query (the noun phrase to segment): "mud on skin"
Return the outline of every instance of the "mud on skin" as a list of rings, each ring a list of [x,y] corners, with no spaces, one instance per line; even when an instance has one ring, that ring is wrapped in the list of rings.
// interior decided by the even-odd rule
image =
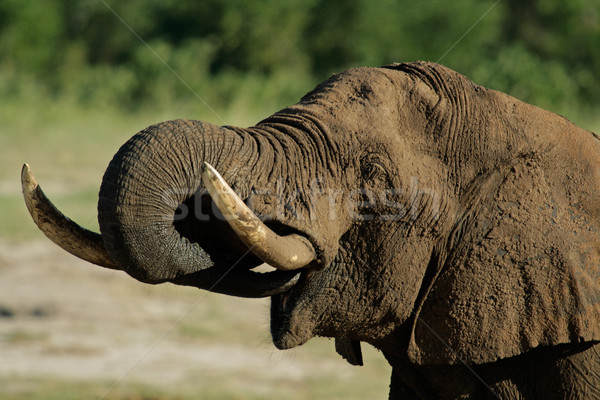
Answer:
[[[367,342],[381,350],[393,368],[390,387],[390,399],[411,398],[600,398],[600,306],[600,142],[596,134],[579,128],[562,117],[471,82],[468,78],[435,63],[415,62],[375,68],[356,68],[334,75],[291,106],[248,128],[222,127],[191,120],[167,121],[150,127],[133,136],[116,154],[103,177],[98,210],[100,233],[85,231],[54,208],[26,167],[22,176],[25,200],[35,222],[54,242],[77,256],[102,266],[121,270],[146,283],[170,282],[242,297],[272,297],[271,331],[275,345],[281,349],[297,346],[318,335],[336,338],[336,350],[352,364],[361,364],[360,342]],[[177,210],[195,204],[204,204],[234,218],[224,221],[214,212],[207,221],[191,213],[182,217]],[[253,268],[265,260],[277,269],[264,275]]]

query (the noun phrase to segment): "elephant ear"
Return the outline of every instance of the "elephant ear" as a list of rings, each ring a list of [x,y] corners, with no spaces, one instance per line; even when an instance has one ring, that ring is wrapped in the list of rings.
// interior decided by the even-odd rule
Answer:
[[[423,287],[415,311],[408,349],[408,359],[418,364],[486,363],[521,354],[539,346],[551,346],[559,344],[600,340],[600,223],[592,218],[582,205],[573,205],[555,184],[551,186],[537,167],[517,165],[504,179],[488,178],[489,199],[476,198],[477,207],[468,208],[448,239],[437,247],[428,272],[428,284]],[[537,195],[521,196],[519,187],[536,187]]]
[[[567,260],[558,252],[552,252],[529,259],[521,256],[518,262],[505,263],[500,260],[515,256],[498,247],[498,251],[486,260],[476,259],[483,254],[472,254],[464,264],[444,271],[437,278],[415,318],[409,348],[409,357],[414,363],[427,364],[486,363],[521,354],[539,346],[550,346],[564,343],[594,341],[600,340],[600,297],[598,267],[600,260],[598,249],[588,249],[590,253],[581,255],[582,260]]]

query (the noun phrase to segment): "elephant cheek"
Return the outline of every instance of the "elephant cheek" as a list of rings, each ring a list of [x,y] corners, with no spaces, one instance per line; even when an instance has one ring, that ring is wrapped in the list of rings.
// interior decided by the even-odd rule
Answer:
[[[347,303],[342,301],[340,289],[338,288],[347,286],[346,272],[340,271],[341,265],[334,263],[321,270],[315,270],[303,271],[299,282],[287,292],[271,297],[271,333],[275,346],[280,349],[289,349],[303,344],[315,336],[321,336],[334,337],[339,331],[340,326],[346,320],[342,310],[346,309]]]

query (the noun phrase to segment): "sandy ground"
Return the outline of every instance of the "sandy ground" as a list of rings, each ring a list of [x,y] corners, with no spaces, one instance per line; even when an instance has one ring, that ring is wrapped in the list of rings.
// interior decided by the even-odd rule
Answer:
[[[107,389],[131,382],[160,387],[164,389],[188,387],[199,390],[215,381],[249,387],[267,393],[274,385],[284,381],[294,386],[335,373],[335,380],[352,382],[361,377],[360,368],[351,367],[334,353],[333,342],[324,339],[311,349],[301,348],[283,352],[277,351],[271,343],[268,333],[268,300],[245,300],[211,294],[199,290],[168,285],[149,286],[137,282],[123,273],[99,268],[70,256],[46,240],[40,239],[34,242],[15,244],[0,240],[0,377],[49,377],[63,381],[91,380],[108,382]],[[375,363],[381,368],[381,355],[373,355],[380,358]]]

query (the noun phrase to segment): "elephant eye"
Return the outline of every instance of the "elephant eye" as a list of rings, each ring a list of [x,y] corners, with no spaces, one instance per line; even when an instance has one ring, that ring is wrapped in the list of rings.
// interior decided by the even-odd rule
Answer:
[[[363,179],[367,181],[382,180],[387,176],[387,171],[385,167],[381,156],[372,153],[363,158],[362,163],[361,172]]]
[[[370,165],[366,174],[364,175],[366,179],[371,181],[376,179],[380,179],[386,175],[386,172],[383,166],[377,163]]]

